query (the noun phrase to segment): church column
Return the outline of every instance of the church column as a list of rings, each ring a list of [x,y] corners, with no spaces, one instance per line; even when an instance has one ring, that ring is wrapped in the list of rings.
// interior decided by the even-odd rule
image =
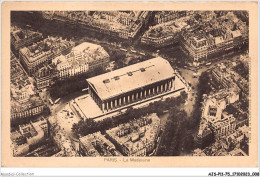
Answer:
[[[108,112],[109,109],[109,101],[106,102],[106,108]]]
[[[94,93],[92,91],[92,96],[95,102],[96,102],[96,98]]]
[[[148,96],[150,96],[151,92],[150,94],[151,91],[149,87],[148,92]]]
[[[171,80],[173,89],[175,89],[174,80],[173,79]]]
[[[142,99],[143,93],[143,91],[141,89],[140,95],[140,99]]]
[[[124,96],[123,99],[123,104],[126,104],[126,96]]]
[[[138,100],[138,91],[136,94],[136,100]]]
[[[153,92],[152,90],[154,96],[155,94],[155,87],[153,87]]]
[[[105,111],[105,105],[106,104],[102,103],[102,111]]]
[[[157,86],[157,95],[159,92],[159,86]]]
[[[115,99],[115,107],[117,107],[117,99]]]
[[[134,92],[132,95],[132,103],[135,99],[134,98]]]
[[[119,106],[121,106],[121,100],[122,98],[120,96],[119,101]]]
[[[89,88],[89,93],[92,98],[92,92],[90,86]]]
[[[167,85],[167,81],[164,85],[164,90],[167,91],[168,90]]]
[[[163,91],[163,83],[161,86],[161,94]]]
[[[146,88],[144,92],[144,96],[146,99]]]
[[[101,110],[102,110],[102,105],[97,97],[97,103]]]
[[[127,98],[127,103],[131,102],[130,101],[130,95],[128,95]]]
[[[112,111],[113,107],[113,100],[110,101],[111,105],[110,103],[111,107],[110,107]]]

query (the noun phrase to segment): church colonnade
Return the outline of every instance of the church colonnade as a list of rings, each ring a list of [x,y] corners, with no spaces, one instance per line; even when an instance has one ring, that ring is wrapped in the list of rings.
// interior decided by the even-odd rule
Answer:
[[[132,103],[141,100],[158,95],[162,93],[167,92],[172,90],[172,88],[175,89],[174,87],[174,83],[175,77],[162,81],[140,88],[137,89],[114,97],[106,100],[101,100],[99,96],[96,93],[90,85],[89,88],[89,93],[93,99],[95,101],[102,111],[106,112]]]

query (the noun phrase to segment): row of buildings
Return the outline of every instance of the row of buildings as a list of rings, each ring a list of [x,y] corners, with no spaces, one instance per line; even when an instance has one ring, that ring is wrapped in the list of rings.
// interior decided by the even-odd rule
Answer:
[[[212,80],[212,84],[218,89],[224,89],[234,87],[236,87],[240,89],[240,96],[241,98],[246,100],[248,99],[249,91],[249,83],[247,79],[242,77],[241,75],[237,73],[234,69],[236,67],[236,63],[234,66],[231,62],[226,62],[225,64],[223,63],[220,64],[215,67],[211,72]],[[247,61],[243,61],[246,63],[245,66],[248,65],[248,59]],[[240,58],[245,59],[243,58],[247,56],[242,55],[244,56],[240,56]]]
[[[121,155],[128,156],[146,156],[150,154],[155,150],[161,130],[160,125],[160,120],[155,113],[150,115],[139,119],[135,119],[125,124],[121,124],[118,126],[113,128],[106,131],[105,135],[103,135],[99,132],[85,136],[85,137],[80,138],[79,149],[80,153],[84,156],[123,156]]]
[[[248,131],[249,133],[249,127],[245,125],[239,128],[231,134],[225,137],[223,137],[217,141],[203,149],[198,148],[193,151],[192,154],[194,156],[248,156],[249,153],[248,149],[249,137]]]
[[[53,59],[61,55],[65,55],[69,53],[74,46],[74,42],[70,41],[62,40],[61,38],[49,37],[48,37],[34,44],[20,49],[19,52],[19,57],[20,61],[24,68],[28,73],[30,75],[32,75],[45,65],[51,64]]]
[[[149,27],[149,28],[143,35],[141,39],[141,43],[150,46],[154,46],[152,47],[158,48],[175,44],[179,44],[182,31],[187,28],[188,29],[195,25],[199,23],[194,17],[194,13],[192,13],[189,11],[158,11],[160,12],[155,12],[154,19],[154,24],[156,25],[150,26]]]
[[[31,123],[19,125],[19,130],[17,130],[13,132],[11,132],[11,138],[12,142],[13,156],[17,156],[26,155],[32,148],[36,146],[42,142],[48,137],[49,137],[49,130],[47,121],[43,118],[40,118],[40,119],[29,122]]]
[[[193,62],[199,62],[204,59],[207,59],[211,57],[216,56],[220,53],[225,53],[235,48],[239,49],[244,46],[248,45],[248,25],[240,19],[232,12],[226,12],[219,15],[217,12],[211,11],[188,11],[186,14],[181,11],[173,12],[161,12],[155,15],[155,20],[158,24],[154,26],[150,26],[149,30],[145,32],[141,39],[141,43],[152,46],[157,47],[161,47],[169,45],[178,43],[183,51],[186,53]],[[160,17],[160,20],[157,18]]]
[[[81,138],[80,137],[79,146],[79,153],[83,156],[95,156],[93,157],[102,156],[122,156],[120,152],[116,150],[115,146],[109,140],[105,138],[106,137],[99,132],[95,132],[97,133],[90,134]]]
[[[108,64],[109,60],[109,56],[107,52],[101,46],[94,44],[85,42],[76,46],[74,42],[61,39],[62,38],[51,37],[43,38],[41,33],[23,30],[19,29],[11,32],[11,36],[19,36],[24,35],[23,38],[19,38],[18,42],[24,45],[16,45],[16,50],[19,51],[19,58],[20,62],[25,70],[34,80],[35,86],[40,90],[49,87],[55,83],[55,80],[62,80],[85,73],[90,72],[98,68],[104,68]],[[16,29],[15,25],[13,28]],[[12,41],[15,39],[11,39]],[[26,33],[27,35],[23,34]]]
[[[236,17],[233,12],[229,12],[226,14],[219,17],[213,12],[211,12],[211,15],[208,21],[203,20],[197,24],[188,29],[184,29],[181,33],[181,44],[182,48],[188,52],[189,56],[194,62],[198,62],[203,59],[207,59],[213,56],[217,56],[220,53],[225,53],[235,48],[238,49],[244,45],[248,45],[248,27],[245,22],[242,21]]]
[[[230,142],[229,138],[233,139],[237,141],[241,142],[239,139],[245,135],[248,139],[248,122],[249,115],[245,112],[241,111],[237,106],[232,106],[233,105],[237,105],[243,98],[241,96],[244,88],[239,86],[239,82],[237,77],[242,77],[233,71],[232,70],[232,62],[230,62],[225,65],[223,63],[219,64],[211,70],[210,79],[211,77],[211,85],[218,90],[214,93],[208,95],[204,95],[203,99],[202,108],[202,114],[201,118],[200,127],[196,139],[197,144],[203,149],[208,146],[215,141],[217,143],[223,139],[227,138],[224,140]],[[239,130],[243,127],[243,133]]]
[[[38,32],[34,32],[30,30],[23,30],[15,26],[11,26],[11,45],[12,53],[11,51],[10,70],[10,83],[11,111],[10,109],[11,117],[11,121],[12,129],[16,129],[10,132],[11,136],[12,144],[13,156],[46,156],[46,154],[50,154],[58,149],[53,146],[50,146],[47,142],[49,138],[49,130],[47,120],[41,116],[46,110],[46,106],[43,101],[39,95],[35,86],[34,78],[29,76],[28,74],[31,74],[30,63],[25,64],[25,58],[22,57],[18,58],[20,52],[28,48],[35,51],[34,52],[36,55],[38,49],[34,48],[36,44],[40,43],[44,38],[42,34]],[[43,44],[39,47],[39,51],[46,46]],[[40,61],[36,61],[37,66]],[[48,44],[49,48],[52,44]],[[22,67],[21,62],[23,65]]]
[[[61,38],[49,37],[45,38],[41,33],[28,30],[23,30],[15,26],[11,26],[11,46],[14,53],[19,57],[19,61],[22,65],[24,69],[28,74],[30,76],[34,79],[33,83],[35,83],[37,89],[42,89],[52,85],[54,83],[52,78],[55,78],[57,74],[56,69],[52,65],[52,60],[61,55],[65,55],[70,53],[75,44],[71,41],[63,40]]]
[[[70,52],[66,54],[57,56],[51,60],[51,64],[45,65],[37,71],[34,75],[35,82],[38,89],[42,89],[50,87],[57,80],[65,80],[69,78],[87,73],[91,72],[96,69],[103,69],[106,67],[110,60],[108,53],[100,45],[84,42],[72,48]]]
[[[43,112],[45,106],[42,100],[37,94],[36,89],[27,74],[24,70],[23,68],[17,60],[17,59],[12,53],[11,56],[11,72],[10,76],[11,82],[10,86],[11,90],[11,120],[14,121],[18,119],[24,119],[24,118],[40,114]]]
[[[223,136],[227,136],[235,131],[237,127],[236,124],[237,120],[236,119],[232,114],[228,114],[224,111],[227,105],[234,103],[239,100],[239,93],[238,91],[233,89],[229,89],[229,90],[224,89],[216,93],[209,95],[204,95],[204,99],[202,105],[202,115],[200,124],[200,128],[197,135],[196,140],[197,143],[199,147],[204,148],[215,140],[217,140]]]
[[[108,53],[104,50],[104,48],[99,45],[94,44],[92,43],[84,42],[74,47],[73,47],[72,51],[67,55],[62,55],[52,60],[52,65],[55,69],[56,70],[57,78],[61,80],[68,78],[88,72],[90,72],[98,68],[102,68],[104,69],[105,67],[109,62],[110,61]]]
[[[167,22],[178,19],[179,18],[186,16],[189,11],[158,11],[156,12],[155,12],[154,16],[154,20],[153,20],[155,25],[158,24],[166,23]]]
[[[43,11],[42,14],[44,18],[57,21],[59,22],[63,22],[75,25],[79,25],[84,28],[111,36],[115,37],[119,37],[119,38],[132,40],[144,25],[146,25],[151,14],[151,12],[145,11]]]

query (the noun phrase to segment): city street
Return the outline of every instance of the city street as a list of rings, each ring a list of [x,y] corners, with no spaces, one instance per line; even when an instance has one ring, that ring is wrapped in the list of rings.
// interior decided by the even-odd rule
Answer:
[[[180,69],[182,77],[183,77],[186,82],[191,84],[191,88],[192,88],[190,92],[188,92],[188,97],[186,102],[183,107],[184,109],[187,113],[187,114],[189,118],[193,110],[193,106],[195,103],[196,98],[197,94],[197,91],[198,79],[201,73],[200,72],[196,78],[193,77],[193,75],[194,71],[189,70],[185,69]]]
[[[204,72],[211,69],[217,65],[217,64],[230,61],[234,61],[241,55],[239,54],[243,54],[246,52],[240,52],[242,53],[234,54],[233,53],[227,56],[219,58],[214,61],[212,61],[210,66],[203,65],[202,64],[198,70],[197,68],[197,74],[196,79],[193,75],[195,69],[194,67],[188,68],[179,68],[179,70],[182,76],[185,80],[186,82],[190,83],[192,88],[190,92],[188,92],[188,97],[187,101],[184,106],[185,111],[187,112],[188,116],[190,116],[193,110],[193,106],[195,103],[195,102],[197,95],[197,87],[199,80],[200,75]]]
[[[71,110],[69,107],[68,103],[73,99],[86,93],[81,91],[75,92],[65,97],[61,98],[59,102],[53,105],[51,105],[49,101],[50,97],[48,90],[43,90],[40,94],[41,97],[46,103],[50,109],[51,113],[51,117],[55,116],[57,119],[57,124],[66,132],[68,137],[69,137],[73,144],[75,150],[76,149],[77,150],[79,145],[78,140],[71,130],[73,124],[78,122],[80,119],[76,116],[71,114],[72,111]],[[70,116],[65,115],[67,114],[61,114],[63,113],[67,113],[63,110],[70,111]],[[55,101],[54,99],[53,102]]]
[[[160,116],[159,117],[161,122],[160,123],[162,132],[158,143],[155,151],[155,156],[157,154],[158,150],[161,145],[161,144],[164,134],[165,130],[164,132],[166,126],[167,120],[169,116],[169,113],[168,112]]]
[[[68,136],[71,140],[74,146],[74,149],[78,150],[78,140],[74,133],[73,134],[71,127],[72,129],[73,124],[78,122],[80,119],[73,113],[68,104],[66,104],[60,111],[55,114],[55,115],[57,118],[57,122],[65,132],[66,132]]]

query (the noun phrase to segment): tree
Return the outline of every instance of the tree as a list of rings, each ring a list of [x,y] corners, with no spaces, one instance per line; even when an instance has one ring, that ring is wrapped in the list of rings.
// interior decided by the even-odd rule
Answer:
[[[167,156],[178,155],[181,153],[185,138],[184,140],[183,137],[186,137],[186,127],[185,129],[187,122],[187,115],[186,111],[177,109],[171,109],[169,113],[169,116],[167,120],[166,126],[164,131],[164,135],[162,138],[161,146],[159,148],[157,156]]]
[[[188,125],[188,129],[191,130],[196,130],[199,126],[199,124],[201,116],[201,103],[203,100],[203,94],[209,94],[211,90],[210,84],[209,86],[210,80],[209,73],[207,72],[203,72],[199,78],[199,82],[197,87],[198,91],[197,93],[197,97],[195,101],[193,112],[191,113],[191,117],[189,122]]]
[[[188,97],[188,94],[184,91],[183,90],[180,94],[182,102],[183,105],[186,101]]]

